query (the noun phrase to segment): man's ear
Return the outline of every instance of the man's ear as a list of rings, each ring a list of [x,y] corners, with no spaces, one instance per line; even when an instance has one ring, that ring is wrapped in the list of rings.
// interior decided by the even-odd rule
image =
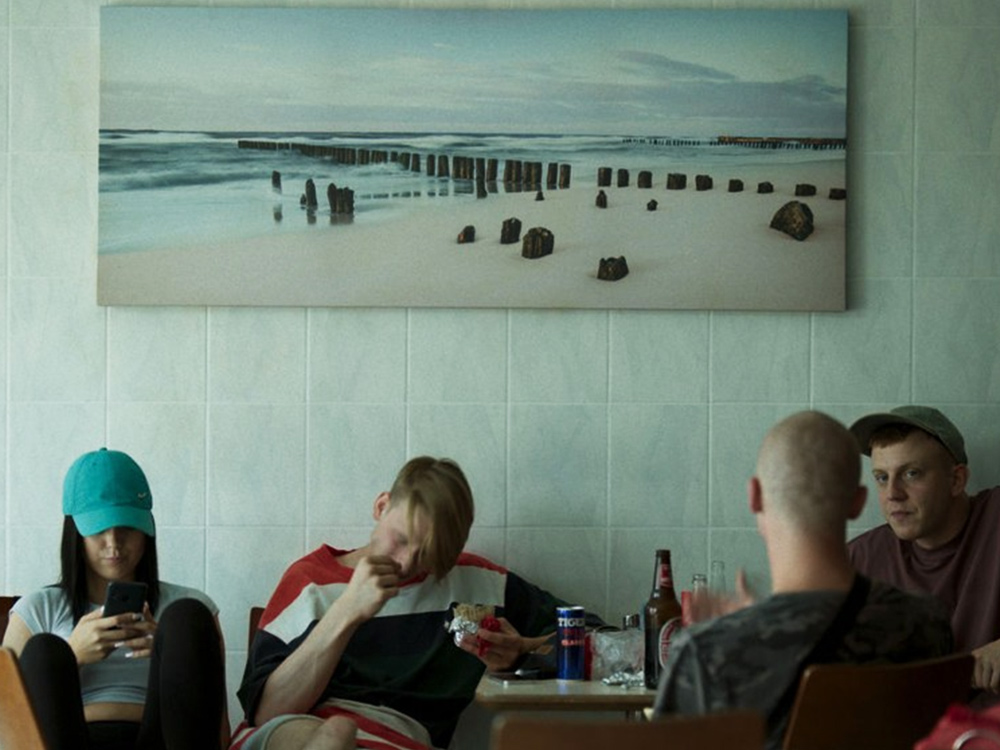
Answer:
[[[957,464],[953,467],[952,488],[952,495],[956,497],[965,493],[967,484],[969,477],[969,467],[965,464]]]
[[[762,491],[759,479],[754,475],[748,480],[747,489],[748,501],[750,512],[756,515],[762,512],[763,506]]]
[[[380,492],[375,499],[373,510],[373,518],[378,522],[392,503],[388,492]]]
[[[859,517],[865,505],[867,498],[868,490],[867,486],[860,485],[857,490],[848,511],[848,520],[853,520]]]

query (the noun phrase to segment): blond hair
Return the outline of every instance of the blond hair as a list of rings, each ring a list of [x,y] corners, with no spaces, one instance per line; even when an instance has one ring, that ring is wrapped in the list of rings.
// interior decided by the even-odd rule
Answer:
[[[414,516],[418,511],[423,513],[429,522],[429,530],[420,547],[420,562],[437,578],[443,577],[455,564],[466,543],[474,517],[474,502],[470,485],[458,464],[450,459],[421,456],[409,460],[398,473],[389,494],[391,505],[408,501],[407,512],[409,526],[412,531]]]

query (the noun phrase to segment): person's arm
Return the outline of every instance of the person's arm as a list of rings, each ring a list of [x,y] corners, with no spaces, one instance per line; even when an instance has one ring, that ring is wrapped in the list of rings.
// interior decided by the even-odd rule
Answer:
[[[501,629],[497,631],[480,629],[476,636],[465,635],[459,643],[459,647],[480,659],[486,666],[489,671],[501,671],[510,670],[522,657],[538,648],[551,638],[551,634],[534,637],[522,636],[506,618],[499,618]]]
[[[79,665],[94,663],[103,660],[121,643],[141,636],[143,640],[136,642],[148,645],[143,634],[138,629],[134,619],[136,615],[129,613],[103,618],[100,608],[82,617],[67,640]],[[3,645],[12,649],[19,657],[28,640],[33,634],[24,620],[16,612],[12,612],[9,617],[8,626],[3,638]]]
[[[352,636],[359,626],[377,614],[385,602],[397,595],[399,590],[398,565],[389,557],[372,557],[361,559],[345,591],[331,606],[309,634],[267,678],[253,717],[254,723],[259,726],[271,718],[285,714],[308,712],[318,701],[329,683]]]
[[[551,639],[556,626],[556,607],[567,606],[566,602],[508,570],[505,590],[504,617],[500,617],[501,631],[493,632],[481,629],[475,638],[466,636],[459,645],[465,650],[475,655],[492,671],[511,670],[527,654],[537,649]],[[599,627],[605,624],[600,617],[591,612],[586,612],[586,621],[589,628]],[[489,646],[485,649],[479,647],[478,641],[483,641]]]
[[[737,611],[755,603],[756,595],[748,584],[745,571],[741,568],[737,571],[735,592],[719,592],[708,590],[701,590],[694,592],[691,598],[690,615],[692,623],[698,623]]]
[[[11,613],[9,617],[8,625],[3,636],[2,646],[11,648],[19,657],[28,639],[33,635],[27,625],[21,617],[15,613]]]
[[[973,650],[972,654],[975,658],[975,664],[973,678],[973,687],[985,690],[994,694],[1000,693],[1000,640],[995,640]]]
[[[668,659],[661,676],[653,709],[654,716],[659,717],[672,714],[683,715],[696,715],[708,712],[707,697],[703,692],[707,683],[703,674],[703,666],[698,657],[694,642],[690,639],[688,631],[682,630],[671,644]]]

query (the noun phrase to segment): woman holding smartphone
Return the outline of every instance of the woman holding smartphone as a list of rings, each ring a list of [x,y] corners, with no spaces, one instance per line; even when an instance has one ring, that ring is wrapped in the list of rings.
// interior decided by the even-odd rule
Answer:
[[[18,653],[25,682],[49,750],[128,750],[152,748],[168,750],[215,750],[228,744],[229,727],[225,707],[224,649],[216,604],[200,591],[159,580],[151,493],[143,471],[127,453],[102,449],[78,457],[66,474],[63,491],[64,524],[61,546],[61,577],[56,584],[25,595],[14,605],[3,643]]]

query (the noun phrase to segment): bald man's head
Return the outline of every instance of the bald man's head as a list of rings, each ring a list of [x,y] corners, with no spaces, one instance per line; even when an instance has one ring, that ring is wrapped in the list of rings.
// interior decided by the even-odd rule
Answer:
[[[803,411],[782,420],[767,433],[759,451],[756,474],[766,506],[770,512],[801,529],[816,532],[842,533],[847,520],[861,509],[855,507],[860,483],[861,470],[860,451],[856,440],[844,425],[825,414],[814,411]]]

